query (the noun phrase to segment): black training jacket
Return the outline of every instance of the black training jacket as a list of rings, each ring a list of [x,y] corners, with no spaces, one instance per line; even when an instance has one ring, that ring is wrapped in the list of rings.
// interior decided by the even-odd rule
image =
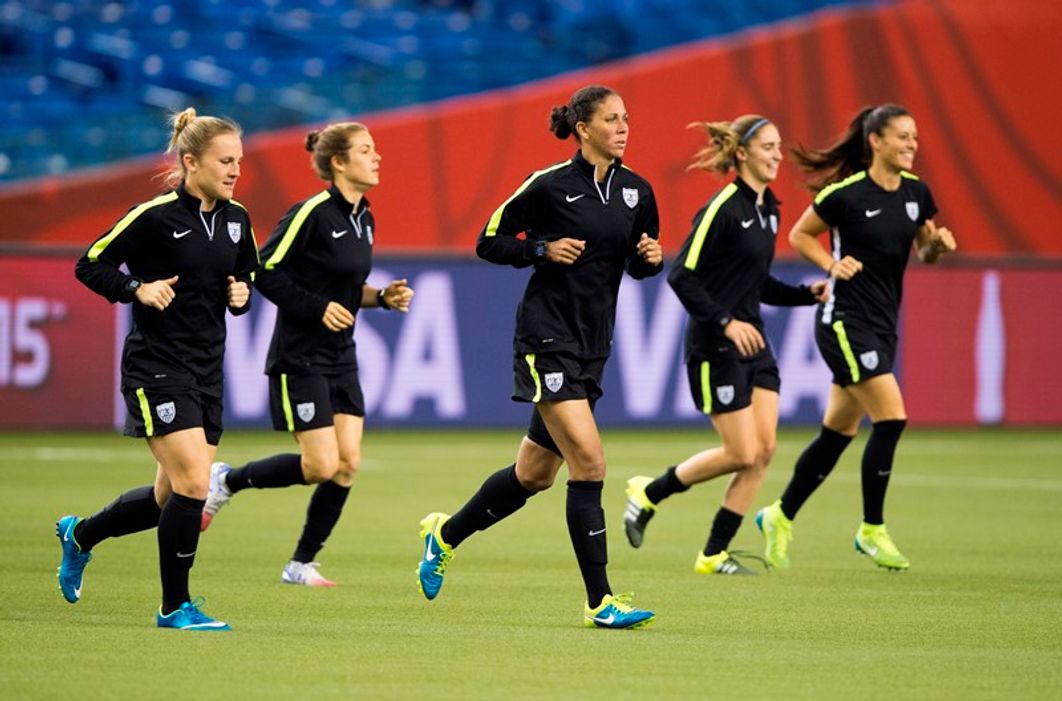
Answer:
[[[779,223],[778,200],[769,188],[765,191],[763,208],[756,206],[757,193],[739,177],[712,197],[693,219],[693,226],[668,277],[668,281],[690,316],[685,345],[687,359],[736,354],[736,348],[724,334],[724,328],[731,318],[753,324],[762,334],[764,325],[760,312],[760,302],[778,306],[814,305],[815,299],[808,287],[789,285],[770,275]]]
[[[356,315],[360,307],[363,286],[371,270],[375,224],[368,200],[363,197],[357,209],[333,186],[293,206],[281,219],[262,249],[262,264],[256,277],[256,285],[262,294],[277,305],[278,313],[266,365],[267,374],[336,374],[356,368],[356,355],[352,329],[332,332],[321,321],[328,303],[334,300]]]
[[[132,307],[132,326],[124,344],[122,359],[122,391],[131,391],[137,388],[192,387],[213,396],[222,396],[228,276],[250,283],[258,260],[253,230],[246,209],[235,201],[218,201],[211,212],[201,212],[201,201],[181,187],[132,208],[110,230],[93,243],[76,264],[76,276],[83,284],[112,302],[132,302],[136,296],[127,289],[132,277],[147,282],[178,276],[174,299],[163,312],[135,302]],[[250,300],[243,308],[229,310],[237,316],[250,310]],[[124,263],[129,274],[119,269]]]
[[[569,352],[583,359],[607,357],[611,349],[618,289],[624,270],[636,280],[658,274],[663,266],[650,266],[635,251],[642,232],[659,239],[659,217],[654,193],[648,182],[615,159],[601,184],[594,180],[594,167],[578,151],[572,159],[533,173],[493,214],[478,236],[476,253],[488,262],[519,267],[536,266],[517,310],[514,350],[518,353]],[[536,242],[554,240],[567,237],[586,240],[586,248],[573,265],[552,264],[536,257]],[[524,240],[516,238],[519,233],[527,233]]]

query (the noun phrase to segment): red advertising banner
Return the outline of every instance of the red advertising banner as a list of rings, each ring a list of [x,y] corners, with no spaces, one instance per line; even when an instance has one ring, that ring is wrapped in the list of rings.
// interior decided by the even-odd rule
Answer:
[[[114,401],[116,350],[121,344],[115,338],[115,312],[113,307],[81,285],[73,276],[74,258],[8,258],[0,258],[0,428],[110,427],[114,422]]]
[[[901,377],[910,418],[914,424],[952,424],[1061,425],[1062,419],[1062,365],[1054,359],[1062,343],[1062,272],[1058,269],[938,269],[914,267],[907,273],[903,315]]]

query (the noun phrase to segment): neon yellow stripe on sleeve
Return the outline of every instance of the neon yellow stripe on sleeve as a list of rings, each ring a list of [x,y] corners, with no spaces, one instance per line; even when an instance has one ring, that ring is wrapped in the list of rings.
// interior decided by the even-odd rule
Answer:
[[[271,270],[282,261],[306,219],[314,209],[330,197],[329,191],[325,190],[306,201],[300,208],[294,216],[272,256],[267,260],[264,266],[266,270]]]
[[[851,185],[864,179],[868,176],[866,171],[861,171],[850,176],[841,181],[832,184],[826,187],[818,193],[814,199],[814,204],[819,204],[827,197],[834,192],[838,190]]]
[[[696,269],[699,257],[707,236],[708,230],[718,211],[724,203],[738,191],[738,187],[733,183],[729,183],[711,202],[705,212],[694,234],[688,254],[683,266],[691,271]]]
[[[133,223],[137,218],[150,209],[176,200],[178,196],[176,192],[171,192],[155,198],[148,202],[139,205],[125,215],[112,229],[108,234],[100,239],[89,249],[88,256],[89,261],[96,262],[108,245]]]
[[[543,175],[568,165],[572,162],[568,160],[545,169],[537,171],[527,178],[515,192],[498,207],[489,220],[485,233],[487,237],[495,236],[506,206],[514,199],[524,191],[538,178]]]

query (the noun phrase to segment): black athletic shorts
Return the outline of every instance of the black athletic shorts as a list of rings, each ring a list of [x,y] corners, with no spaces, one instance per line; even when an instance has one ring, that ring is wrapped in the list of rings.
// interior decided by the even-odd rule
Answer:
[[[867,330],[860,326],[856,320],[846,321],[837,320],[829,324],[816,323],[815,340],[822,356],[833,375],[833,382],[842,387],[859,383],[875,376],[892,373],[898,338],[895,334],[882,334]]]
[[[773,354],[768,350],[746,359],[735,355],[714,360],[692,357],[687,362],[687,372],[691,394],[696,407],[705,414],[719,414],[737,411],[750,406],[754,387],[758,387],[778,393],[781,385],[779,370]]]
[[[157,389],[139,387],[123,393],[127,411],[123,433],[128,436],[140,438],[162,436],[186,429],[199,427],[203,428],[208,445],[218,446],[223,430],[223,403],[222,399],[190,387],[176,387]]]
[[[569,353],[549,353],[545,354],[516,354],[514,358],[514,386],[512,397],[514,401],[530,402],[587,399],[592,411],[602,394],[601,380],[607,358],[580,359]],[[561,451],[550,435],[536,406],[532,413],[527,436],[537,444],[560,456]]]
[[[275,430],[292,432],[334,426],[334,414],[348,414],[361,417],[365,415],[364,399],[357,371],[351,370],[339,375],[293,375],[285,373],[269,376],[271,417]]]

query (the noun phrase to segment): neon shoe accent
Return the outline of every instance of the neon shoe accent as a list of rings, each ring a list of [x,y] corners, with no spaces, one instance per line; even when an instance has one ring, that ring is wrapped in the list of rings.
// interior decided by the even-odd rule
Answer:
[[[793,538],[792,527],[793,523],[781,510],[780,499],[772,504],[758,511],[755,518],[756,526],[765,537],[765,559],[772,568],[779,569],[787,569],[791,566],[788,554],[788,547]]]
[[[170,628],[179,630],[198,631],[228,631],[232,628],[225,622],[212,618],[201,611],[199,607],[204,603],[204,597],[198,597],[191,601],[184,602],[179,608],[167,615],[163,616],[161,606],[156,614],[156,623],[159,628]]]
[[[211,466],[207,498],[202,512],[200,530],[204,531],[208,529],[213,519],[221,508],[227,504],[233,495],[226,485],[226,478],[232,467],[226,463],[220,462],[215,462]]]
[[[698,553],[693,569],[697,574],[744,575],[757,575],[758,573],[741,564],[735,557],[736,553],[757,559],[762,559],[747,553],[722,551],[711,556],[705,555],[703,551]]]
[[[871,558],[878,566],[893,570],[907,570],[910,566],[910,561],[898,549],[890,537],[884,524],[880,525],[871,525],[862,523],[855,536],[854,543],[856,551]]]
[[[631,603],[633,596],[632,592],[618,595],[606,595],[598,607],[591,609],[588,603],[584,603],[584,626],[591,628],[624,629],[634,629],[646,627],[655,620],[655,612],[636,608]]]
[[[433,512],[424,517],[420,522],[420,534],[424,547],[421,560],[418,567],[419,589],[428,600],[436,598],[443,584],[443,578],[448,565],[454,554],[453,548],[443,541],[441,535],[441,527],[449,520],[450,515],[438,512]]]
[[[68,515],[61,518],[56,524],[56,535],[59,539],[62,550],[62,559],[57,571],[59,587],[65,600],[72,604],[77,603],[81,596],[83,581],[83,571],[92,558],[92,552],[82,552],[79,545],[74,537],[74,530],[76,526],[82,519],[73,515]]]
[[[638,549],[643,543],[645,530],[648,523],[655,514],[657,506],[650,501],[645,492],[646,486],[652,482],[652,478],[644,476],[636,476],[627,481],[626,493],[628,497],[623,517],[626,535],[631,546]]]
[[[336,582],[327,579],[318,572],[319,562],[302,563],[292,560],[285,566],[280,580],[285,584],[301,585],[311,587],[336,587]]]

